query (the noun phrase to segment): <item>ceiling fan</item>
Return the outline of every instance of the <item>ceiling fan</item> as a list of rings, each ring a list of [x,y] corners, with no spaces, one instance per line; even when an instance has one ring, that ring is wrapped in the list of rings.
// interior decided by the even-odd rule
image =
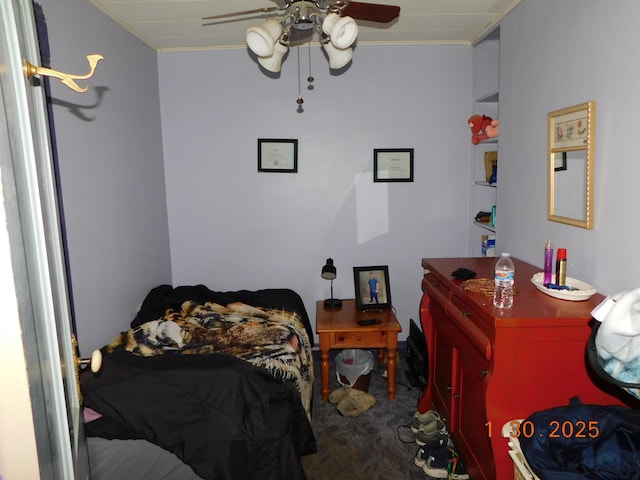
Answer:
[[[276,73],[280,71],[283,58],[287,52],[293,36],[309,32],[312,36],[314,30],[318,32],[321,44],[328,56],[330,69],[341,69],[351,61],[353,52],[352,46],[357,37],[358,29],[357,20],[379,23],[389,23],[396,19],[400,12],[400,6],[384,5],[344,0],[319,0],[315,1],[299,0],[278,0],[280,5],[205,17],[201,20],[212,20],[259,13],[275,13],[259,27],[251,27],[247,29],[246,38],[248,47],[258,58],[259,64],[267,70]],[[217,22],[210,22],[203,25],[211,25]]]

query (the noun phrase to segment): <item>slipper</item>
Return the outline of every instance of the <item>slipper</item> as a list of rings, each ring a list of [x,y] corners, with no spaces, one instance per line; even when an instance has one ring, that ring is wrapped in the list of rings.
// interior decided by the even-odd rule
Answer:
[[[330,403],[337,404],[345,398],[350,395],[352,388],[348,386],[342,386],[332,392],[331,392],[328,398]]]
[[[344,416],[357,416],[369,409],[376,403],[374,396],[362,391],[353,388],[349,396],[340,401],[337,407],[340,414]]]

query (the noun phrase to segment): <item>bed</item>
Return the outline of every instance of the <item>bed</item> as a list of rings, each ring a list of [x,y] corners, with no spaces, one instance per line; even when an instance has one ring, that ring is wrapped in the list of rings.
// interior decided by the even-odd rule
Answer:
[[[304,304],[297,293],[288,289],[270,289],[254,291],[216,292],[203,285],[174,287],[162,284],[148,292],[129,330],[116,335],[112,342],[102,348],[102,368],[98,374],[81,373],[81,385],[87,420],[86,426],[93,478],[130,478],[223,480],[228,479],[293,480],[306,479],[299,458],[317,450],[311,424],[313,381],[313,332]]]

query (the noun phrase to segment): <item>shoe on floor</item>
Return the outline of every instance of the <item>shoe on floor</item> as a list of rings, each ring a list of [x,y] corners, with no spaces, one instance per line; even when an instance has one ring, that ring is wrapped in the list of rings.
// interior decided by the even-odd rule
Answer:
[[[421,446],[425,445],[435,438],[440,434],[447,434],[446,426],[442,420],[437,419],[433,419],[431,422],[421,424],[416,434],[416,443]]]
[[[340,414],[344,416],[357,416],[369,409],[376,403],[374,396],[362,391],[355,389],[351,389],[348,396],[341,400],[338,404],[337,408]]]
[[[433,451],[422,468],[425,473],[431,477],[453,480],[464,480],[470,478],[456,451],[451,447],[446,447]]]
[[[436,437],[429,442],[424,445],[419,447],[414,458],[414,464],[418,467],[422,468],[425,464],[429,457],[430,457],[431,453],[444,447],[453,446],[453,445],[449,436],[450,435],[438,433]]]
[[[435,419],[442,420],[438,412],[434,410],[430,410],[424,413],[416,412],[412,419],[411,426],[411,430],[415,433],[417,433],[419,428],[421,424],[429,423]]]
[[[332,392],[331,392],[328,398],[330,403],[334,404],[338,404],[338,403],[349,395],[352,389],[351,387],[347,386],[342,386]]]

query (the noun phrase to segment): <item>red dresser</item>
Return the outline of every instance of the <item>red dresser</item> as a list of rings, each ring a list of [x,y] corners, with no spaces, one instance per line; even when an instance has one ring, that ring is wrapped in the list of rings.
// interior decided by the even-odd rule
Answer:
[[[422,259],[425,274],[422,283],[423,295],[420,306],[420,316],[429,351],[429,374],[428,385],[418,404],[421,413],[434,407],[444,416],[450,433],[472,479],[496,480],[513,479],[513,465],[508,454],[507,440],[501,437],[501,427],[507,421],[528,416],[533,412],[567,404],[572,396],[577,396],[585,403],[606,404],[621,404],[624,394],[592,377],[585,358],[586,343],[590,333],[590,311],[604,298],[597,294],[587,301],[575,302],[555,299],[537,290],[530,280],[540,269],[514,258],[516,295],[512,309],[494,309],[491,296],[466,291],[461,287],[462,281],[452,278],[450,273],[462,266],[477,272],[477,278],[492,278],[496,258],[456,258]]]

